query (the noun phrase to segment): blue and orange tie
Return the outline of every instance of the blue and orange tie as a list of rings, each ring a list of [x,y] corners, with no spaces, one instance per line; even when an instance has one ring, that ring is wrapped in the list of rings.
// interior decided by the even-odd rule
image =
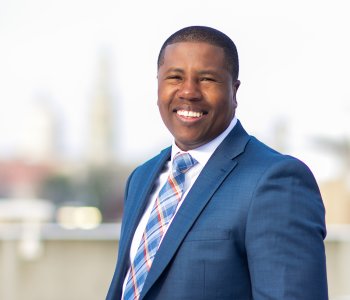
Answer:
[[[127,283],[124,292],[123,300],[135,300],[139,299],[140,294],[156,253],[159,247],[161,240],[166,229],[175,212],[182,195],[186,172],[198,162],[187,153],[177,153],[173,160],[172,170],[165,184],[160,191],[152,211],[144,232],[134,260],[129,269]]]

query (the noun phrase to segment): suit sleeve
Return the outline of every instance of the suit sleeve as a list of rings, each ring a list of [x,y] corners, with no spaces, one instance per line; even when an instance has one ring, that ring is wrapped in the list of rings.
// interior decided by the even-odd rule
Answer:
[[[247,220],[245,242],[254,299],[276,299],[321,300],[328,299],[325,256],[324,239],[326,234],[325,223],[325,212],[317,184],[310,170],[301,162],[293,158],[286,158],[269,167],[259,181],[252,197]]]

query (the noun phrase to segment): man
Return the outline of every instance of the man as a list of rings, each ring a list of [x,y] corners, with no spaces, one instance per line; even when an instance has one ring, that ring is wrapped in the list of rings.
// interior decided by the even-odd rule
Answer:
[[[182,300],[227,299],[245,300],[250,299],[292,299],[319,300],[328,299],[325,260],[324,238],[326,234],[323,203],[315,180],[309,169],[297,159],[280,154],[246,133],[234,114],[237,106],[236,95],[240,83],[238,79],[238,58],[235,44],[224,34],[210,27],[193,26],[182,29],[168,38],[161,49],[158,60],[158,106],[162,119],[174,138],[172,146],[136,169],[130,177],[126,187],[124,216],[122,225],[117,267],[106,299]]]

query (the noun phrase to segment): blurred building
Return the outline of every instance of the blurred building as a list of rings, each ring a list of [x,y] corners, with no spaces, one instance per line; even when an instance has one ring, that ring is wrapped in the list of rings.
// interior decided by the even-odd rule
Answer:
[[[113,98],[111,90],[111,73],[109,60],[107,54],[101,56],[98,67],[96,88],[93,94],[88,125],[89,129],[88,132],[88,142],[86,154],[88,164],[94,167],[105,167],[110,166],[110,164],[116,162],[115,136],[114,132],[116,131],[114,109],[115,111]]]
[[[323,197],[326,210],[326,220],[327,224],[350,224],[350,189],[346,178],[339,178],[334,180],[322,183],[320,186],[321,192]]]
[[[23,128],[20,135],[16,137],[16,142],[11,156],[0,160],[0,197],[9,199],[44,198],[51,202],[58,208],[62,206],[87,206],[96,207],[102,212],[104,221],[116,221],[122,214],[122,197],[125,179],[130,171],[131,167],[118,160],[116,143],[118,139],[116,135],[116,118],[114,114],[116,102],[112,92],[112,78],[110,66],[110,57],[103,52],[98,61],[95,86],[92,91],[92,96],[88,100],[90,113],[87,117],[87,136],[82,138],[87,142],[79,159],[73,160],[63,155],[60,147],[62,137],[65,133],[57,112],[50,105],[50,98],[41,96],[22,120],[18,120]]]
[[[46,179],[49,176],[54,172],[55,166],[51,163],[44,162],[36,163],[31,163],[25,160],[14,159],[12,160],[0,161],[0,197],[7,198],[16,198],[27,197],[31,198],[35,197],[39,194],[42,184]]]
[[[47,163],[56,160],[58,154],[58,148],[59,134],[58,130],[59,126],[59,120],[57,114],[50,105],[50,99],[47,97],[40,97],[37,101],[28,111],[23,120],[18,120],[22,127],[21,134],[16,138],[18,139],[17,148],[15,151],[17,157],[26,161],[34,162]]]
[[[328,152],[328,154],[333,156],[337,159],[339,168],[337,176],[327,181],[321,183],[320,186],[326,209],[326,220],[328,224],[350,224],[350,136],[342,139],[318,138],[315,141],[320,150]]]

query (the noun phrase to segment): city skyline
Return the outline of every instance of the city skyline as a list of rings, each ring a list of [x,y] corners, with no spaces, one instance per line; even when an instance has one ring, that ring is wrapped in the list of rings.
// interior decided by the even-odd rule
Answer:
[[[287,152],[299,157],[307,162],[319,178],[338,171],[333,168],[340,163],[325,151],[321,151],[311,142],[314,138],[325,137],[336,141],[349,138],[350,134],[346,121],[350,113],[349,96],[346,77],[350,62],[347,56],[350,46],[346,33],[350,23],[346,15],[348,4],[344,1],[337,1],[332,5],[322,1],[295,2],[281,5],[277,0],[262,4],[255,0],[252,6],[241,1],[233,3],[224,0],[213,6],[207,1],[179,2],[179,6],[160,6],[160,1],[153,4],[104,1],[73,2],[44,1],[36,0],[29,3],[20,0],[0,2],[0,61],[1,65],[0,80],[3,84],[0,93],[2,109],[0,113],[0,154],[4,157],[12,155],[18,139],[26,133],[23,123],[42,99],[59,119],[62,135],[58,143],[66,157],[79,158],[87,144],[87,134],[92,99],[96,91],[99,61],[102,54],[110,58],[111,70],[109,82],[114,116],[119,138],[120,159],[135,164],[153,155],[172,141],[159,116],[156,101],[156,58],[162,42],[172,32],[187,25],[200,24],[216,27],[229,35],[237,45],[240,56],[242,84],[238,93],[238,106],[237,115],[251,134],[256,135],[269,144],[275,144],[276,127],[281,126],[285,128],[285,141],[281,141]]]

